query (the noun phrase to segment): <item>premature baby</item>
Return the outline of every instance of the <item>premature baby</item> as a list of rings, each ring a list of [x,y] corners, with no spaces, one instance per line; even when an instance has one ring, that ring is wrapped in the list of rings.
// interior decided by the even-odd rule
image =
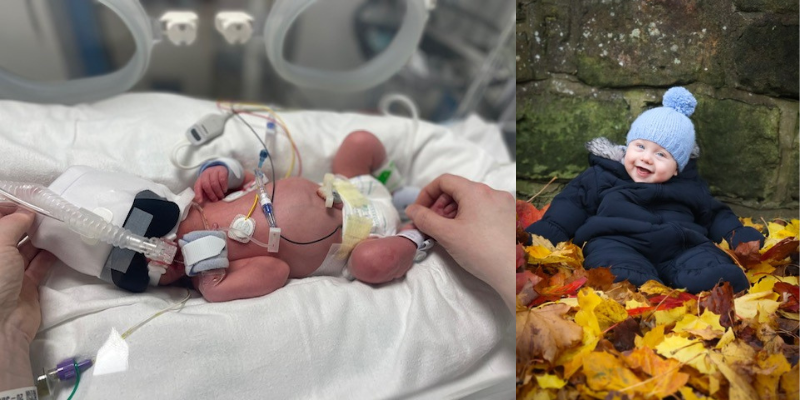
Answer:
[[[268,243],[270,227],[264,213],[252,211],[256,190],[225,197],[229,189],[249,189],[254,179],[253,174],[240,174],[240,185],[225,165],[214,165],[203,169],[194,187],[176,195],[163,186],[128,175],[96,171],[86,167],[73,167],[51,184],[51,189],[72,203],[106,217],[113,222],[145,236],[174,237],[182,246],[171,265],[155,265],[140,254],[99,243],[87,243],[57,221],[39,218],[29,234],[35,246],[48,250],[74,269],[103,278],[129,290],[142,291],[148,283],[170,284],[189,274],[194,285],[209,302],[262,296],[282,287],[288,279],[319,275],[337,275],[360,280],[367,283],[383,283],[402,276],[411,268],[418,251],[430,245],[412,225],[406,225],[397,236],[400,219],[388,189],[371,175],[386,164],[386,152],[380,141],[369,132],[357,131],[348,135],[333,158],[332,172],[363,196],[366,205],[354,207],[339,195],[333,207],[326,207],[326,195],[319,184],[303,178],[288,178],[266,184],[266,193],[273,193],[274,217],[281,230],[279,250],[273,253],[253,242]],[[237,216],[247,215],[249,209],[255,225],[249,242],[245,243],[233,239],[225,231]],[[186,254],[190,244],[206,236],[213,236],[202,247],[201,256]],[[215,240],[224,248],[203,260]],[[360,224],[349,223],[348,215],[360,217]],[[108,188],[111,179],[124,183],[116,188]],[[362,223],[370,220],[365,231]]]

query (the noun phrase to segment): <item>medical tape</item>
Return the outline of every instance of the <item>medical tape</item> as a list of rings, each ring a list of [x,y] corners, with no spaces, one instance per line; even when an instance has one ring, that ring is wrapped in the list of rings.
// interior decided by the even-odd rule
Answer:
[[[204,260],[218,256],[225,248],[226,244],[225,240],[215,236],[207,236],[197,239],[182,246],[181,249],[184,259],[184,264],[190,266]]]
[[[322,185],[321,186],[321,191],[325,199],[325,204],[326,208],[332,208],[334,201],[333,187],[333,183],[335,180],[335,176],[327,172],[324,176]]]
[[[372,229],[372,219],[364,216],[357,215],[353,212],[348,212],[343,222],[343,230],[341,246],[336,254],[336,258],[341,260],[347,257],[356,245],[368,237]],[[345,180],[337,179],[333,182],[333,186],[347,209],[361,208],[368,206],[368,201],[364,196],[353,184]]]

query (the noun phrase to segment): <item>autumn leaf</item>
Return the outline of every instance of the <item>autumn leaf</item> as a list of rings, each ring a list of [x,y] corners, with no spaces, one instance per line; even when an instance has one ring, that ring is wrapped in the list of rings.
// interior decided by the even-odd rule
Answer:
[[[725,362],[722,355],[711,351],[709,354],[710,359],[729,382],[729,400],[751,400],[759,398],[757,393],[753,387],[749,384],[745,378],[740,375]]]
[[[772,246],[760,256],[760,261],[771,262],[780,261],[786,259],[789,255],[798,251],[798,247],[800,243],[797,238],[792,237],[784,239]]]
[[[588,279],[587,286],[591,287],[598,290],[607,291],[611,288],[614,283],[615,276],[611,273],[610,268],[604,267],[597,267],[589,269],[585,272]]]
[[[702,341],[682,337],[674,334],[670,334],[654,349],[661,355],[668,358],[673,358],[689,365],[693,367],[703,374],[713,374],[716,370],[715,366],[706,359],[709,352],[705,348]]]
[[[549,204],[545,206],[539,211],[533,204],[520,200],[516,200],[517,226],[519,227],[526,228],[535,222],[541,219],[544,214],[549,207]]]
[[[724,327],[730,327],[732,323],[732,319],[734,312],[733,291],[731,285],[727,282],[717,283],[711,291],[709,295],[702,298],[699,302],[701,309],[706,309],[720,316],[720,325]]]
[[[775,400],[779,399],[777,390],[780,379],[785,373],[791,370],[791,366],[782,354],[769,354],[765,352],[760,352],[756,362],[758,368],[754,370],[756,378],[754,385],[753,385],[761,400]]]
[[[564,318],[564,314],[569,311],[569,306],[562,304],[554,304],[537,309],[531,309],[521,312],[517,311],[516,320],[516,345],[518,358],[524,362],[534,358],[541,358],[551,362],[564,350],[580,342],[582,337],[582,331],[580,326]]]
[[[689,376],[688,374],[680,372],[681,363],[672,359],[664,359],[659,356],[649,347],[643,347],[634,349],[623,356],[623,360],[634,370],[640,370],[645,373],[650,377],[642,388],[636,388],[636,392],[642,393],[647,397],[655,396],[660,399],[666,397],[675,393],[688,382]]]
[[[620,359],[613,355],[603,352],[592,352],[584,357],[583,366],[587,384],[592,390],[600,392],[617,391],[642,382]]]
[[[776,301],[779,295],[771,291],[751,293],[735,299],[734,302],[737,315],[742,318],[749,319],[755,318],[759,312],[760,313],[765,316],[774,314],[780,304]]]

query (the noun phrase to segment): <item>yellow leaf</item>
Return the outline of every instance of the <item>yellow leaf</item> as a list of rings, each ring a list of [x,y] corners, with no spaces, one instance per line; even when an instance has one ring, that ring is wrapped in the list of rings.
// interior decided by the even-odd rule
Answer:
[[[656,351],[664,357],[676,359],[693,367],[703,374],[713,374],[716,370],[713,365],[708,361],[706,356],[709,352],[706,350],[701,341],[685,338],[678,335],[671,334],[666,337],[663,342],[656,347]]]
[[[692,389],[692,388],[687,386],[680,389],[679,390],[682,395],[684,400],[707,400],[711,398],[701,395],[697,395]]]
[[[781,376],[790,370],[791,366],[788,362],[783,354],[771,354],[767,355],[762,352],[757,359],[757,364],[760,369],[756,372],[754,388],[759,394],[761,400],[778,400],[777,389]]]
[[[525,249],[530,259],[543,259],[550,255],[553,252],[541,246],[529,246]]]
[[[595,307],[594,313],[598,321],[601,331],[604,331],[615,324],[625,320],[628,318],[627,312],[623,306],[616,301],[611,299],[605,299]]]
[[[584,328],[584,342],[586,342],[586,334],[590,334],[594,337],[600,337],[602,334],[599,323],[594,311],[597,306],[602,303],[602,299],[590,288],[583,288],[578,293],[578,301],[581,309],[575,314],[575,322],[579,325]]]
[[[641,302],[638,301],[634,299],[630,299],[625,302],[625,309],[628,310],[632,309],[645,307],[649,307],[650,305],[649,303]]]
[[[687,315],[687,310],[686,306],[680,306],[675,308],[667,310],[658,310],[653,313],[656,319],[656,325],[667,325],[680,320]]]
[[[643,394],[646,398],[654,395],[660,398],[664,398],[673,394],[686,384],[689,378],[688,374],[679,372],[681,364],[677,360],[671,359],[664,360],[659,356],[655,354],[650,347],[634,348],[631,352],[623,354],[623,359],[631,368],[640,370],[652,377],[643,382],[640,386],[634,388],[630,386],[626,392],[633,391]]]
[[[796,399],[800,398],[800,374],[798,368],[800,364],[795,364],[789,372],[784,373],[781,377],[780,382],[780,386],[782,393],[785,393],[787,399]]]
[[[544,374],[542,375],[535,375],[535,377],[539,386],[544,389],[559,389],[565,386],[567,382],[563,380],[556,375],[550,374]]]
[[[709,340],[721,337],[726,330],[719,324],[720,316],[706,309],[702,315],[703,316],[698,317],[691,314],[687,314],[679,321],[676,324],[673,331],[678,332],[685,332],[699,336],[705,340]]]
[[[796,276],[785,276],[783,277],[776,277],[779,281],[795,285],[798,285],[798,282],[800,282],[800,277]]]
[[[741,376],[729,366],[725,362],[721,354],[714,352],[709,352],[708,354],[710,359],[729,382],[729,400],[751,400],[759,398],[757,393],[753,387]]]
[[[635,343],[636,347],[643,347],[656,348],[664,339],[665,325],[658,325],[646,333],[642,339],[638,335],[635,339]]]
[[[564,298],[561,298],[554,302],[559,303],[565,304],[571,307],[571,308],[575,308],[579,307],[579,305],[577,297],[568,297]]]
[[[780,304],[776,301],[779,297],[778,293],[770,292],[759,292],[755,293],[751,293],[738,298],[734,299],[736,314],[743,318],[755,318],[759,310],[759,304],[763,305],[763,310],[768,310],[772,309],[772,312],[775,312]]]
[[[583,367],[587,385],[593,390],[602,392],[615,391],[640,383],[641,381],[620,359],[608,353],[602,352],[593,352],[584,356],[584,363]]]
[[[760,277],[762,278],[750,288],[749,293],[766,292],[772,292],[773,290],[774,284],[778,282],[778,280],[776,277],[769,275]]]
[[[717,349],[721,349],[726,345],[731,342],[735,339],[735,336],[732,329],[728,328],[724,334],[720,339],[716,346]]]
[[[668,287],[654,280],[649,280],[639,287],[639,291],[651,296],[653,295],[666,294],[670,293],[674,291],[684,291],[682,290],[676,290]]]
[[[764,228],[764,224],[755,223],[751,220],[753,219],[749,217],[745,218],[740,218],[741,223],[745,226],[747,226],[752,227],[760,232],[763,232]]]
[[[724,357],[725,362],[729,364],[734,364],[747,365],[752,364],[757,353],[755,349],[741,340],[735,340],[723,347],[721,353]]]
[[[786,238],[793,237],[798,237],[798,227],[800,226],[797,219],[793,219],[790,223],[785,226],[772,222],[768,222],[768,235],[766,238],[765,243],[762,249],[762,254],[768,250],[777,243]]]
[[[793,320],[798,321],[800,321],[800,315],[799,313],[795,313],[787,312],[783,310],[779,310],[776,312],[784,318]]]
[[[762,262],[756,265],[750,265],[745,273],[750,283],[754,283],[766,275],[770,274],[774,272],[776,268],[769,264],[764,262]]]

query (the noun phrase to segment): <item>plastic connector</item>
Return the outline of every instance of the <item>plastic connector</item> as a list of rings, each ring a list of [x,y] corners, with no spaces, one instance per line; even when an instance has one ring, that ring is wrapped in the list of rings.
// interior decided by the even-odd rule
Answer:
[[[168,265],[172,263],[177,251],[177,246],[175,243],[159,238],[150,238],[149,241],[154,247],[150,249],[150,251],[145,253],[146,257],[154,261]]]
[[[196,146],[202,145],[210,141],[219,136],[223,133],[225,123],[228,119],[226,115],[216,114],[208,114],[190,127],[186,132],[186,136],[190,143]]]
[[[252,23],[253,18],[245,12],[237,11],[227,11],[216,14],[215,23],[216,30],[222,34],[226,41],[230,44],[244,44],[252,37],[253,31]]]
[[[268,150],[262,149],[259,153],[259,159],[258,168],[261,169],[263,165],[264,161],[266,161],[266,160],[269,155],[267,151]]]
[[[191,45],[195,40],[197,36],[198,17],[196,13],[189,11],[167,11],[160,19],[162,30],[169,40],[176,45]]]
[[[279,250],[279,246],[281,235],[281,229],[276,227],[272,227],[269,232],[268,252],[277,253]]]

